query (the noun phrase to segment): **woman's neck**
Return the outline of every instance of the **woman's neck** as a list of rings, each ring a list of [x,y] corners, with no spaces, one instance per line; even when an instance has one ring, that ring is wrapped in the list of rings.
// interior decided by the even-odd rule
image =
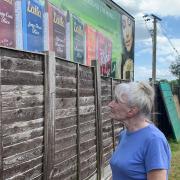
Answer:
[[[126,120],[124,124],[127,129],[127,130],[131,132],[136,131],[149,125],[150,123],[150,121],[148,120],[149,119],[143,116],[136,116],[138,117],[134,117],[130,119]]]

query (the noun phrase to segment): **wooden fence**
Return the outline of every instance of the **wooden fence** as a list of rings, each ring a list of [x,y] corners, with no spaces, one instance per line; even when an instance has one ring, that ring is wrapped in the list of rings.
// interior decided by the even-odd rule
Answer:
[[[114,86],[121,81],[105,77],[101,77],[98,64],[95,60],[92,67],[81,65],[55,57],[53,51],[46,54],[38,54],[10,49],[0,48],[0,101],[1,105],[0,124],[0,180],[10,179],[13,180],[37,180],[41,179],[45,180],[82,179],[108,179],[111,175],[109,168],[109,160],[114,149],[118,141],[118,131],[122,128],[120,124],[110,120],[108,104],[112,99]]]

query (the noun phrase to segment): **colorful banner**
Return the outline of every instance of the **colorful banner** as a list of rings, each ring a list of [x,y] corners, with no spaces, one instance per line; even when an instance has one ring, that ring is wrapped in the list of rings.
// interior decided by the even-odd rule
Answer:
[[[81,20],[74,16],[73,17],[73,45],[73,58],[74,62],[78,62],[79,63],[84,64],[84,62],[85,54],[84,56],[85,50],[85,39],[84,35],[85,35],[84,29],[84,25]]]
[[[121,76],[121,64],[123,49],[123,47],[121,39],[121,14],[114,8],[109,8],[104,1],[100,0],[75,0],[77,1],[71,0],[51,0],[49,1],[58,7],[58,8],[62,8],[63,10],[67,10],[79,18],[86,24],[91,27],[95,30],[102,33],[102,34],[110,40],[112,44],[112,48],[111,52],[112,54],[111,58],[112,60],[111,62],[115,68],[114,67],[115,72],[111,74],[112,76],[116,78],[120,78]],[[89,61],[87,58],[86,60],[89,66]],[[86,48],[86,52],[87,54],[87,50]],[[106,74],[110,73],[108,72],[109,73],[104,73]]]
[[[15,5],[13,0],[0,0],[0,45],[2,46],[11,47],[15,47]]]
[[[32,51],[42,51],[44,50],[43,33],[43,17],[44,9],[41,5],[37,0],[24,0],[22,1],[23,25],[23,45],[25,50]]]
[[[97,33],[97,40],[96,44],[97,50],[97,54],[96,56],[99,61],[101,70],[101,74],[105,76],[110,76],[111,70],[111,64],[112,48],[112,42],[103,35],[102,33],[98,32]]]
[[[95,30],[91,27],[87,25],[86,26],[86,65],[91,66],[91,60],[96,60],[96,30]]]
[[[66,57],[66,21],[65,16],[61,11],[50,5],[49,6],[49,27],[52,27],[50,28],[49,29],[50,35],[49,40],[50,38],[50,50],[56,51],[55,52],[56,56],[58,56],[65,59]]]

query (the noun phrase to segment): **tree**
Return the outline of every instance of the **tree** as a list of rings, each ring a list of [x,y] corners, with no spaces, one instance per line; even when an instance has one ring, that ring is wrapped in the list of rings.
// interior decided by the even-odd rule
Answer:
[[[171,73],[175,76],[176,76],[179,82],[179,86],[180,84],[180,56],[178,56],[175,61],[171,63],[170,68]]]

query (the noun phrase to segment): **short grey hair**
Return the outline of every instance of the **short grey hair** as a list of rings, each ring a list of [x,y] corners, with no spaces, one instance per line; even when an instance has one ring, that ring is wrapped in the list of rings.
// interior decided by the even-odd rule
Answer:
[[[125,102],[125,99],[122,98],[126,97],[126,102],[128,106],[132,107],[136,107],[138,108],[140,113],[146,116],[149,116],[151,112],[154,100],[154,94],[155,94],[153,89],[148,83],[144,82],[131,82],[127,83],[122,83],[116,86],[115,91],[115,98],[118,100],[116,101]]]

